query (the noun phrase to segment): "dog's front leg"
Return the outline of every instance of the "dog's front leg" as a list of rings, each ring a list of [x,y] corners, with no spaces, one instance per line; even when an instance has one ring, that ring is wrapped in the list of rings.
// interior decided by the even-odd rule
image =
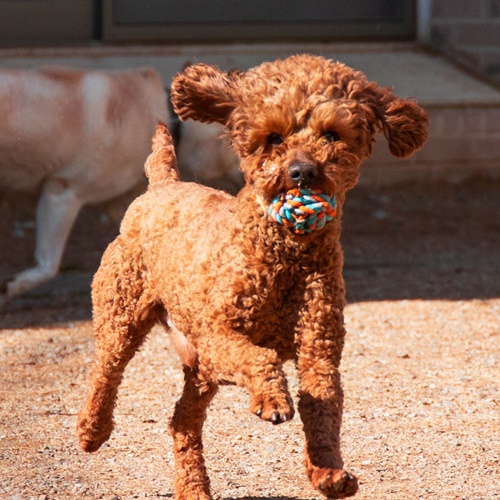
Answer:
[[[59,269],[67,239],[76,218],[83,203],[76,193],[61,180],[57,179],[49,179],[45,182],[36,213],[36,243],[35,254],[36,266],[23,271],[14,276],[3,285],[5,289],[4,296],[0,295],[0,304],[37,286],[55,277]]]
[[[205,335],[199,338],[197,347],[200,371],[213,380],[218,381],[230,381],[247,388],[251,396],[251,411],[262,419],[277,424],[293,419],[294,412],[293,402],[288,390],[287,380],[282,367],[282,363],[275,350],[262,347],[255,344],[244,334],[235,331],[225,325],[219,325],[204,329],[217,334]]]
[[[344,339],[344,333],[342,309],[326,302],[324,296],[314,303],[314,309],[310,306],[302,313],[298,335],[299,352],[298,357],[298,366],[300,381],[299,403],[298,408],[303,424],[306,440],[306,457],[305,462],[308,476],[313,486],[329,498],[345,498],[355,494],[358,487],[357,479],[351,474],[344,470],[340,449],[340,433],[343,405],[343,396],[339,367]]]

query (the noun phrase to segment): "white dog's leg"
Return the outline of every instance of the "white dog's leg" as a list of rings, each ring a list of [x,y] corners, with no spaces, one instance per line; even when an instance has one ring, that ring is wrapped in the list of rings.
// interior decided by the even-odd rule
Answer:
[[[36,213],[36,241],[35,258],[36,266],[21,272],[13,277],[7,282],[4,297],[0,296],[0,305],[13,297],[23,293],[53,278],[58,272],[66,242],[74,222],[83,203],[76,195],[74,191],[62,179],[49,179],[45,182]]]

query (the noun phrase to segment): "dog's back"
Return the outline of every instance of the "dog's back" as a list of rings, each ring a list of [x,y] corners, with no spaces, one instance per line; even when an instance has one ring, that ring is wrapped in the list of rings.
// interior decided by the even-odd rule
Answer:
[[[134,251],[140,251],[141,247],[147,245],[148,279],[155,282],[154,287],[168,290],[181,273],[172,270],[171,276],[165,273],[165,266],[177,266],[183,262],[183,274],[191,274],[190,282],[209,279],[206,263],[216,259],[214,255],[218,248],[222,250],[224,243],[230,237],[225,234],[232,231],[235,223],[235,210],[236,200],[232,195],[196,183],[180,182],[175,151],[171,138],[166,126],[160,123],[153,139],[153,150],[146,161],[145,170],[149,183],[147,192],[135,200],[126,212],[121,225],[120,233],[126,245],[134,247]],[[167,278],[171,283],[160,283]],[[163,252],[168,248],[168,253]]]
[[[151,138],[158,120],[167,120],[166,97],[159,75],[153,70],[145,69],[115,72],[111,71],[88,71],[57,67],[47,67],[35,70],[0,70],[0,117],[2,124],[0,131],[0,186],[13,190],[34,191],[46,177],[56,174],[84,192],[89,201],[101,201],[126,190],[141,178],[143,162],[149,151]]]

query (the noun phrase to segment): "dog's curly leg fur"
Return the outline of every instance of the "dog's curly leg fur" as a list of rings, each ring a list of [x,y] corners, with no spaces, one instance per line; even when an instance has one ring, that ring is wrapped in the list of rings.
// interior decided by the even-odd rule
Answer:
[[[170,431],[174,441],[175,471],[175,482],[176,500],[210,500],[210,484],[203,457],[202,432],[203,424],[206,418],[206,410],[210,402],[217,391],[217,385],[200,381],[197,375],[197,371],[188,367],[184,367],[185,384],[182,396],[176,405],[174,413],[170,423]]]
[[[282,368],[282,363],[274,349],[269,349],[255,345],[247,337],[224,326],[216,326],[217,336],[205,336],[199,339],[198,350],[200,361],[200,370],[210,374],[220,380],[228,380],[248,389],[251,396],[251,403],[250,410],[264,420],[277,424],[291,420],[294,414],[293,402],[288,390],[287,380]],[[220,352],[224,352],[224,356],[220,356]],[[206,365],[204,360],[209,360]]]
[[[311,277],[307,292],[310,296],[308,306],[302,311],[299,326],[299,342],[298,367],[300,379],[299,403],[298,408],[303,424],[306,440],[306,455],[305,462],[307,475],[313,486],[329,498],[343,498],[354,495],[358,488],[358,483],[355,477],[343,469],[340,447],[340,434],[343,404],[343,394],[339,369],[345,333],[343,325],[342,304],[335,304],[328,298],[339,295],[331,292],[333,288]],[[338,289],[339,282],[334,287]]]
[[[82,449],[89,452],[97,451],[102,444],[109,439],[113,428],[113,414],[119,385],[127,365],[142,344],[156,320],[156,312],[153,308],[145,309],[141,307],[142,287],[140,261],[130,258],[120,239],[118,239],[109,246],[102,259],[103,265],[96,274],[93,284],[94,310],[94,329],[96,340],[96,357],[91,376],[91,388],[87,401],[78,418],[77,431]],[[107,267],[115,269],[120,279],[109,281],[107,272],[101,271]]]

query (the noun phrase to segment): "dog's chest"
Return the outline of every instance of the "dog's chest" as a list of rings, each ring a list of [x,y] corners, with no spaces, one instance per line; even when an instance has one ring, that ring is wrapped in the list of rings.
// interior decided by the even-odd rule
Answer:
[[[297,277],[286,273],[278,276],[268,283],[263,283],[253,289],[248,289],[246,293],[237,293],[235,303],[237,307],[233,312],[233,328],[243,332],[257,345],[277,350],[284,358],[292,358],[296,350],[295,341],[300,316],[307,305],[304,298],[305,282]]]

